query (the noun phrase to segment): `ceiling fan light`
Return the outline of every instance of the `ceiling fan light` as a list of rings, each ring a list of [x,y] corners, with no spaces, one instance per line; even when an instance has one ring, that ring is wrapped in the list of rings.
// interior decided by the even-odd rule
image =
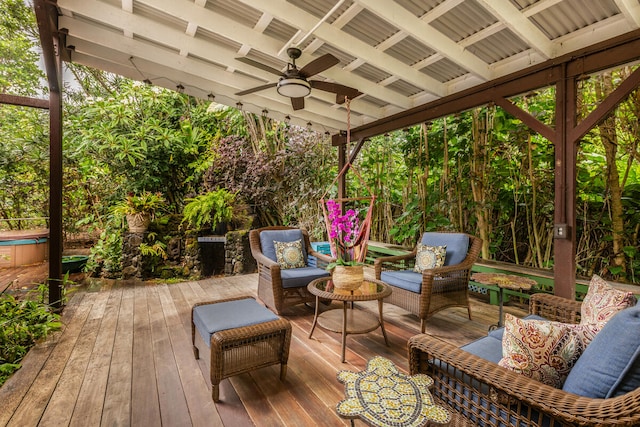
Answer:
[[[285,96],[291,98],[300,98],[305,97],[309,95],[311,91],[310,84],[306,80],[298,78],[283,78],[278,82],[277,87],[277,91],[280,95]]]

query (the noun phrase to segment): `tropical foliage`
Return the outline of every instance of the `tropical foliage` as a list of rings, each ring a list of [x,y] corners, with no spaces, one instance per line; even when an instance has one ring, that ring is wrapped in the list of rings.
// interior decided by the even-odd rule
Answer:
[[[41,301],[30,299],[17,300],[11,295],[0,293],[0,386],[16,370],[20,368],[20,363],[30,348],[39,340],[43,339],[51,332],[60,328],[59,315],[52,313],[48,306]]]
[[[80,66],[68,66],[77,83],[65,91],[64,154],[64,228],[66,233],[85,232],[101,237],[92,250],[104,269],[117,271],[122,247],[122,226],[112,209],[130,193],[159,193],[166,201],[166,212],[182,215],[190,202],[204,202],[208,194],[223,189],[247,206],[256,226],[277,224],[302,226],[310,230],[313,240],[326,240],[321,207],[317,202],[336,176],[337,155],[327,135],[217,105],[173,91],[136,82]],[[482,257],[540,268],[553,268],[554,178],[555,168],[554,145],[497,106],[489,105],[370,139],[364,146],[355,164],[364,180],[347,179],[349,196],[363,196],[368,186],[378,198],[372,212],[371,239],[412,246],[422,231],[444,229],[463,230],[483,238]],[[577,273],[588,276],[596,272],[610,279],[639,283],[640,188],[639,133],[640,91],[636,90],[579,143],[577,170]],[[24,227],[16,218],[48,216],[48,182],[47,113],[0,105],[0,217],[5,220],[0,227]],[[32,54],[35,36],[32,11],[19,0],[0,0],[0,35],[3,60],[0,64],[0,89],[5,92],[28,95],[41,94],[42,75]],[[635,68],[623,67],[581,80],[579,90],[578,121],[590,114]],[[551,86],[510,100],[552,128],[555,124],[555,91]],[[144,249],[161,257],[165,236],[158,234]],[[206,216],[192,226],[204,226]]]

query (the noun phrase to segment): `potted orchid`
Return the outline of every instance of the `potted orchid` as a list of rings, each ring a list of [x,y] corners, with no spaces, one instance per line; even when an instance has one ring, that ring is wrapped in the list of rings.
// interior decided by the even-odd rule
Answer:
[[[334,200],[328,200],[326,204],[328,212],[327,218],[330,226],[329,233],[329,237],[336,260],[327,266],[327,270],[331,271],[334,284],[337,288],[353,290],[358,288],[362,284],[364,276],[363,269],[363,263],[358,261],[354,246],[360,231],[361,224],[356,211],[350,208],[342,215],[342,209],[340,204]]]

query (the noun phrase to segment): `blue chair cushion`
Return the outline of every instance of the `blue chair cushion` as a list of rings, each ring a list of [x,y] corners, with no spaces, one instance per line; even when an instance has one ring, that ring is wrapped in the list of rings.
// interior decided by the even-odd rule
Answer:
[[[430,232],[425,232],[422,237],[421,243],[425,245],[434,246],[446,246],[445,266],[459,264],[466,258],[469,247],[469,236],[463,233],[452,233]]]
[[[312,281],[318,278],[331,276],[329,272],[323,269],[315,267],[302,267],[304,268],[285,269],[281,270],[282,288],[291,288],[307,286]]]
[[[400,270],[396,271],[382,271],[379,279],[390,285],[410,291],[417,293],[421,293],[422,278],[422,274],[414,272],[413,270]]]
[[[503,355],[502,352],[502,340],[488,334],[487,336],[483,337],[461,347],[460,349],[497,364],[501,359]]]
[[[298,240],[302,241],[303,260],[307,260],[307,254],[302,230],[298,229],[290,229],[288,230],[266,230],[260,232],[260,241],[262,252],[264,255],[273,261],[277,262],[276,250],[275,248],[274,241],[285,242],[292,242]]]
[[[563,386],[563,390],[581,396],[595,398],[607,398],[621,395],[640,387],[640,305],[635,306],[621,311],[609,320],[587,347],[570,372]]]
[[[193,323],[208,347],[210,345],[211,336],[215,333],[225,330],[253,325],[275,320],[279,318],[278,316],[252,298],[248,298],[238,300],[228,301],[197,306],[193,311]]]

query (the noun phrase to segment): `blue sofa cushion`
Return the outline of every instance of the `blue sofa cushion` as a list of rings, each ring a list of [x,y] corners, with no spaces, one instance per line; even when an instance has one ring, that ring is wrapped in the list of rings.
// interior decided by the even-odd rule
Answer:
[[[252,298],[251,298],[201,305],[194,308],[193,313],[193,323],[206,344],[210,346],[211,337],[214,333],[225,330],[253,325],[275,320],[279,318],[278,316]]]
[[[291,288],[307,286],[311,281],[323,277],[331,276],[329,272],[323,269],[314,267],[302,267],[304,268],[287,269],[281,270],[282,288]]]
[[[467,234],[459,233],[425,232],[422,237],[421,243],[430,246],[446,246],[446,256],[444,266],[460,264],[466,257],[469,247],[469,238]]]
[[[587,347],[570,372],[563,386],[563,390],[577,395],[594,398],[607,398],[621,395],[640,387],[640,306],[636,305],[621,311],[609,320]]]
[[[421,293],[422,277],[422,273],[417,273],[412,270],[400,270],[396,271],[382,271],[379,279],[390,285],[410,291],[417,293]]]
[[[483,337],[461,347],[460,348],[465,351],[497,364],[502,358],[502,340],[490,335]]]
[[[300,239],[302,242],[303,259],[306,260],[307,256],[302,230],[298,229],[290,229],[288,230],[266,230],[260,232],[260,241],[262,252],[264,255],[273,261],[277,262],[276,250],[274,241],[283,242],[293,242]]]

